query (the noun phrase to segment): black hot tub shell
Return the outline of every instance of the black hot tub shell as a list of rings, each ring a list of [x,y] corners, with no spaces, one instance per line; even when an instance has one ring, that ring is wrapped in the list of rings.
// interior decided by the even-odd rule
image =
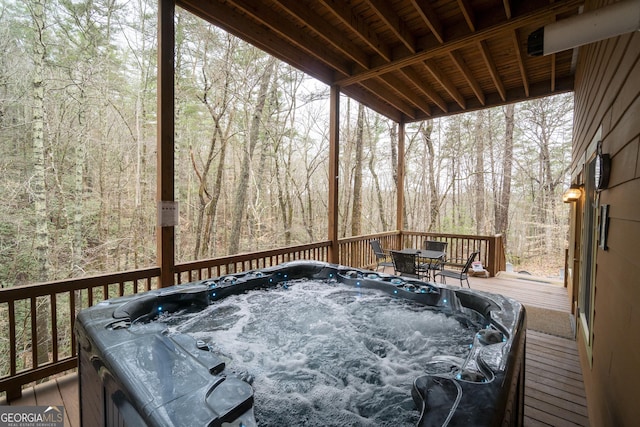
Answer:
[[[344,266],[311,261],[296,261],[268,268],[199,281],[106,301],[80,312],[76,324],[78,348],[81,421],[83,426],[257,426],[253,413],[254,391],[251,385],[225,368],[225,364],[211,349],[207,343],[185,334],[167,334],[161,320],[141,333],[131,329],[131,323],[141,319],[153,320],[160,313],[171,313],[185,308],[200,309],[228,296],[255,289],[266,289],[299,279],[334,280],[353,287],[378,289],[395,297],[408,299],[466,322],[478,326],[468,356],[453,372],[431,373],[417,377],[410,392],[420,414],[417,426],[471,426],[522,425],[524,391],[525,311],[521,304],[509,298],[467,289],[429,283]],[[151,377],[135,368],[141,346],[147,347],[154,373]]]

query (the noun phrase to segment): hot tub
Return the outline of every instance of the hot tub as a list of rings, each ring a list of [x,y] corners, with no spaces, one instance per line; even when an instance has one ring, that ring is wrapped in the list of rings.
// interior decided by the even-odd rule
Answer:
[[[89,426],[347,426],[463,426],[522,425],[523,412],[525,313],[519,302],[500,296],[325,263],[300,261],[110,300],[79,312],[76,324],[82,425]]]

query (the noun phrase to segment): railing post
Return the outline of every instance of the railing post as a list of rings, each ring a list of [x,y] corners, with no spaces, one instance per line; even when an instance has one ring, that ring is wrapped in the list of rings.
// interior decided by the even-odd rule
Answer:
[[[6,389],[6,400],[7,402],[11,402],[20,399],[22,396],[22,389],[20,385],[16,386],[18,387],[11,387]]]
[[[494,277],[505,265],[505,259],[504,252],[502,234],[498,234],[494,236],[488,238],[489,245],[488,252],[488,262],[487,269],[489,273],[490,277]]]

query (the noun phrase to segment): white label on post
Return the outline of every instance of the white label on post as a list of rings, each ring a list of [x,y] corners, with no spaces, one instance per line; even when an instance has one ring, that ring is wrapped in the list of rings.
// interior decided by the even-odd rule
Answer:
[[[158,227],[164,227],[177,226],[179,221],[179,216],[178,201],[159,201],[158,204]]]

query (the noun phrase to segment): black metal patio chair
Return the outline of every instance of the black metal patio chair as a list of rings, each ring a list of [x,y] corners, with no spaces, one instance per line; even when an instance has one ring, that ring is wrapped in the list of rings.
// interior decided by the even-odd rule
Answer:
[[[470,285],[468,279],[468,271],[472,263],[479,252],[473,252],[469,257],[461,270],[453,270],[443,269],[435,273],[434,280],[436,276],[441,276],[441,283],[446,283],[446,277],[452,278],[460,280],[460,285],[462,288],[462,281],[465,280],[470,289]]]
[[[448,242],[444,242],[425,239],[423,243],[423,248],[426,250],[431,250],[436,251],[445,252],[445,256],[441,259],[437,260],[432,260],[431,262],[420,265],[420,269],[428,270],[427,276],[433,275],[435,281],[435,273],[442,270],[446,261],[446,254]]]
[[[384,272],[384,267],[394,267],[393,261],[391,260],[390,256],[387,252],[383,250],[380,242],[378,239],[370,240],[370,244],[376,258],[376,264],[377,262],[376,271],[382,267]]]
[[[417,254],[407,253],[392,250],[390,252],[394,265],[395,273],[400,275],[418,279],[422,278],[421,277],[420,272],[418,268],[417,261]]]

